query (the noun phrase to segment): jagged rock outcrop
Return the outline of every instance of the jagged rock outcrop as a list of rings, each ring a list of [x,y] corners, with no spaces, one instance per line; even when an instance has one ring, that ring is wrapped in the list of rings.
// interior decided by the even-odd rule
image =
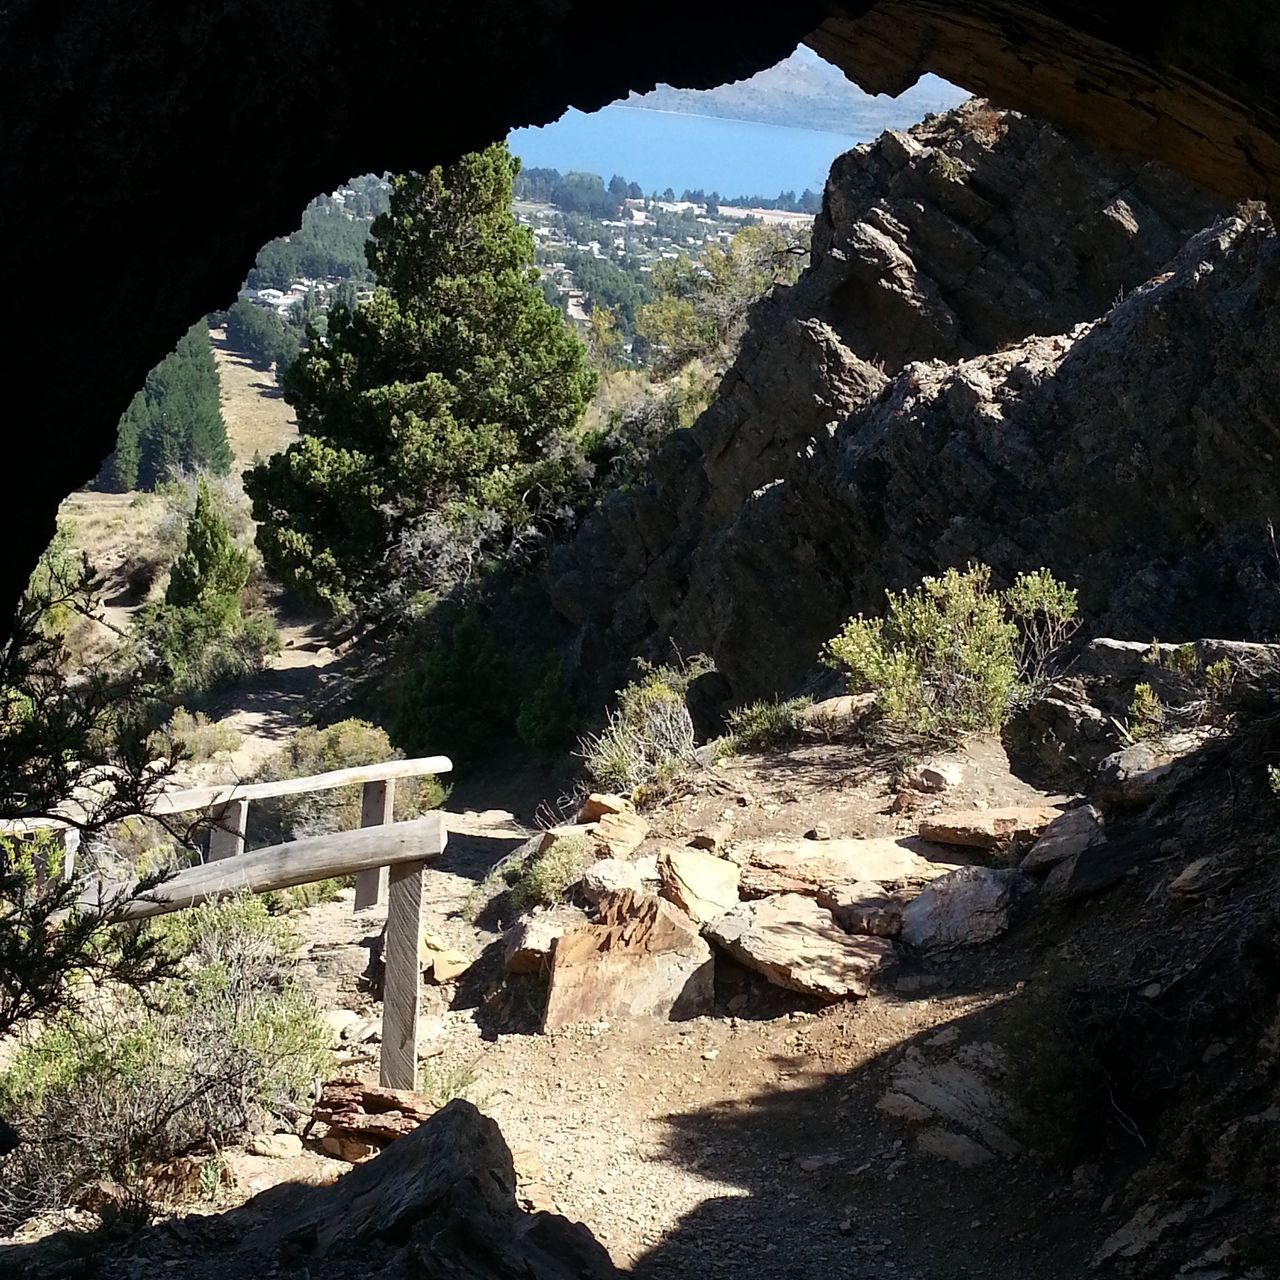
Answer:
[[[973,102],[841,157],[833,167],[815,233],[812,264],[793,288],[778,290],[755,309],[739,353],[710,408],[688,432],[678,433],[656,457],[648,486],[612,497],[550,561],[546,580],[554,607],[578,629],[582,665],[613,672],[617,655],[666,652],[669,637],[684,651],[712,652],[738,697],[772,690],[803,669],[855,602],[850,580],[874,580],[871,596],[936,566],[939,558],[886,509],[881,519],[869,510],[891,479],[884,467],[908,464],[901,486],[930,471],[944,432],[934,432],[912,457],[869,459],[856,477],[841,477],[859,410],[875,403],[891,418],[904,410],[903,382],[888,380],[912,361],[974,359],[975,390],[948,392],[956,412],[973,413],[983,396],[983,352],[997,363],[1030,334],[1070,331],[1155,274],[1216,212],[1213,202],[1157,166],[1127,166],[1104,161],[1040,123]],[[842,506],[852,489],[868,494],[864,522],[872,539],[902,543],[883,568],[866,571],[877,550],[847,536]],[[939,520],[966,519],[977,496],[954,467],[942,467],[933,511]],[[1074,338],[1048,339],[1040,362],[1065,353]],[[1024,468],[1038,466],[1031,452],[1016,461]],[[1110,533],[1123,513],[1111,512]]]

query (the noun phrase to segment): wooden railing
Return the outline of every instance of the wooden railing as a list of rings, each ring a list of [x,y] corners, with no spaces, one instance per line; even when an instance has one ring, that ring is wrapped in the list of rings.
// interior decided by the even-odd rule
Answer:
[[[418,1085],[417,1045],[421,979],[420,953],[425,873],[431,860],[442,854],[448,837],[443,814],[435,812],[405,823],[393,822],[395,780],[449,772],[453,766],[446,756],[396,761],[277,782],[218,785],[162,794],[149,811],[156,817],[210,811],[211,820],[208,861],[179,872],[144,890],[135,882],[92,884],[81,899],[81,908],[120,920],[139,919],[188,908],[235,892],[263,893],[355,874],[357,911],[386,901],[387,916],[383,939],[383,1015],[380,1076],[383,1086],[412,1090]],[[354,785],[362,785],[361,829],[311,837],[248,852],[244,848],[249,803],[256,800]],[[74,827],[55,818],[5,823],[10,831],[57,827],[72,832]]]

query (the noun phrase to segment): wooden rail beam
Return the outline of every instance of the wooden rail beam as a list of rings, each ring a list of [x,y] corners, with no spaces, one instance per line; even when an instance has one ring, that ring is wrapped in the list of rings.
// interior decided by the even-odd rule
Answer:
[[[442,853],[447,836],[443,814],[436,811],[416,820],[302,839],[186,869],[146,891],[139,892],[136,883],[100,884],[91,886],[81,901],[81,909],[110,911],[116,918],[139,919],[187,908],[218,897],[239,892],[263,893],[382,867],[425,863]]]
[[[330,789],[356,784],[445,773],[452,771],[452,762],[448,757],[438,756],[406,760],[393,760],[374,765],[356,767],[300,778],[249,784],[229,783],[160,794],[154,801],[149,813],[160,816],[206,810],[234,801],[249,801]]]

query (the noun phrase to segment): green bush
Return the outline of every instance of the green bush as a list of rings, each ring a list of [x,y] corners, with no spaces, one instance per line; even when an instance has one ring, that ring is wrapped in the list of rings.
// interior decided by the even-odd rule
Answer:
[[[467,611],[429,643],[424,652],[409,663],[400,681],[391,721],[395,741],[412,754],[444,753],[456,762],[475,762],[512,733],[518,700],[508,662],[494,635],[474,611]]]
[[[241,744],[241,735],[226,725],[212,721],[201,711],[189,712],[180,704],[174,711],[166,724],[152,736],[152,746],[156,754],[167,755],[173,753],[194,763],[203,763],[219,753],[235,751]]]
[[[1125,728],[1130,737],[1136,740],[1155,736],[1163,729],[1166,719],[1166,708],[1150,683],[1142,682],[1135,685],[1134,691],[1127,716]]]
[[[580,836],[567,836],[555,839],[546,850],[530,859],[511,886],[511,905],[518,912],[528,911],[536,906],[551,906],[563,901],[566,893],[579,879],[589,856],[585,838]]]
[[[533,751],[552,751],[572,740],[580,718],[570,692],[561,659],[553,653],[543,666],[542,675],[527,698],[522,701],[516,720],[516,729],[521,741]]]
[[[350,718],[322,728],[306,727],[296,731],[288,745],[266,761],[255,774],[255,781],[281,781],[404,758],[392,745],[386,731],[362,719]],[[360,827],[362,786],[355,784],[332,790],[272,798],[255,802],[250,810],[251,836],[255,843],[271,844],[307,836]],[[397,821],[407,821],[442,805],[448,793],[435,776],[395,780],[394,816]]]
[[[853,617],[827,647],[826,661],[847,673],[852,691],[874,690],[882,721],[912,733],[948,738],[970,731],[999,729],[1018,694],[1046,678],[1054,655],[1074,629],[1075,595],[1043,570],[1021,575],[1003,595],[990,587],[990,568],[979,565],[923,579],[919,589],[911,593],[888,592],[888,611],[884,618]]]
[[[782,701],[776,700],[758,701],[734,710],[728,716],[729,744],[733,749],[764,750],[784,744],[796,735],[798,714],[813,703],[810,697],[797,697]]]
[[[712,669],[710,661],[699,654],[681,666],[645,666],[642,678],[619,690],[617,709],[609,711],[605,727],[598,733],[579,740],[579,752],[590,775],[599,785],[625,793],[667,779],[693,763],[696,743],[693,723],[686,704],[686,693],[693,680]]]
[[[70,1205],[95,1184],[106,1179],[145,1199],[148,1174],[176,1157],[209,1151],[265,1126],[274,1118],[292,1120],[328,1065],[327,1032],[315,1008],[294,981],[290,956],[297,942],[257,898],[248,897],[211,904],[169,917],[152,927],[159,943],[182,957],[180,975],[151,988],[146,1001],[117,988],[78,1012],[55,1017],[36,1037],[22,1043],[0,1077],[0,1111],[16,1118],[27,1139],[0,1168],[0,1231],[9,1232],[33,1214]]]

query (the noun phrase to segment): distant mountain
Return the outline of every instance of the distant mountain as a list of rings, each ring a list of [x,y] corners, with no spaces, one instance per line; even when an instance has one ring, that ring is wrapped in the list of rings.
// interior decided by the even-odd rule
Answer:
[[[885,128],[907,128],[929,114],[946,110],[970,96],[966,92],[930,73],[897,98],[864,93],[839,70],[802,45],[786,60],[745,80],[706,90],[679,89],[664,84],[644,95],[632,93],[624,102],[629,107],[722,117],[835,132],[861,140],[877,137]]]

